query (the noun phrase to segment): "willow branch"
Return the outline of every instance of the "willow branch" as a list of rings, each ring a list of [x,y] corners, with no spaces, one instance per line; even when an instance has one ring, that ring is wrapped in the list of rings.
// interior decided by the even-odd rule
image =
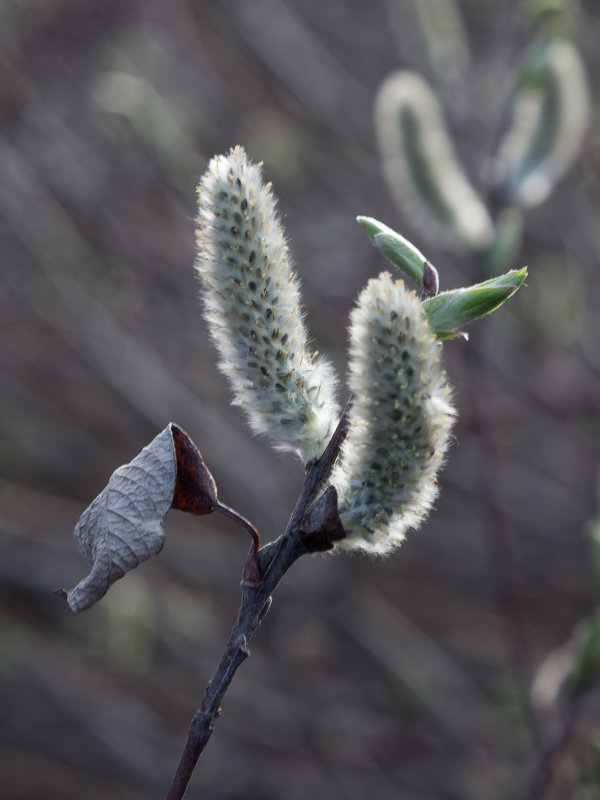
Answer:
[[[199,758],[213,731],[215,720],[219,717],[222,700],[238,668],[249,655],[248,644],[252,636],[270,607],[272,592],[293,563],[302,555],[313,550],[302,538],[300,528],[303,520],[328,479],[348,430],[352,397],[344,411],[333,435],[322,456],[308,465],[296,505],[284,533],[276,540],[260,548],[256,554],[259,576],[258,582],[242,581],[242,596],[239,611],[224,652],[213,677],[209,683],[202,703],[192,720],[184,749],[166,800],[182,800]]]

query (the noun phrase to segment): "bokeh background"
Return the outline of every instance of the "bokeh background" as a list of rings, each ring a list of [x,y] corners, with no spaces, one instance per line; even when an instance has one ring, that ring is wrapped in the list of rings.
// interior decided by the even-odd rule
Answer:
[[[210,156],[242,143],[274,182],[316,342],[344,374],[347,315],[361,286],[386,266],[354,219],[357,214],[374,215],[414,240],[440,270],[443,289],[472,280],[473,262],[422,236],[393,204],[381,174],[372,114],[374,95],[383,78],[398,66],[418,70],[438,89],[461,158],[476,186],[485,187],[486,164],[501,129],[514,66],[536,32],[535,2],[460,0],[462,24],[440,36],[424,27],[416,0],[208,0],[2,0],[0,7],[0,570],[0,793],[5,800],[138,799],[165,796],[195,708],[220,656],[236,612],[247,540],[225,520],[168,515],[165,551],[114,586],[99,606],[75,618],[51,589],[76,584],[86,571],[71,536],[74,523],[117,465],[128,461],[173,419],[190,433],[216,478],[221,497],[255,522],[267,541],[282,531],[302,480],[302,466],[249,434],[216,364],[200,309],[193,266],[195,186]],[[529,283],[505,309],[471,327],[471,342],[448,342],[445,358],[461,413],[436,509],[427,524],[387,560],[330,555],[303,559],[289,573],[224,702],[223,715],[193,779],[188,797],[226,800],[434,798],[488,800],[525,797],[542,750],[558,736],[571,712],[561,680],[574,627],[595,609],[595,579],[586,526],[598,513],[597,478],[600,461],[600,149],[597,76],[600,65],[600,9],[590,0],[571,4],[564,23],[578,44],[590,77],[593,124],[582,156],[548,201],[528,214],[522,250],[512,267],[529,264]],[[556,782],[546,797],[598,798],[594,754],[600,732],[600,693],[591,688],[577,711]]]

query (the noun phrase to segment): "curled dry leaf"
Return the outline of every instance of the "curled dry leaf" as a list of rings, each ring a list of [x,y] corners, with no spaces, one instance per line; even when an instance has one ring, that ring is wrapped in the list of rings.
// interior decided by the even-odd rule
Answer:
[[[81,554],[92,568],[90,574],[65,596],[69,606],[74,613],[87,609],[103,597],[114,582],[162,549],[165,537],[163,521],[168,510],[172,507],[200,515],[210,513],[218,507],[216,485],[195,445],[179,427],[171,423],[128,464],[121,466],[112,474],[106,487],[83,513],[76,526],[74,535]]]
[[[206,466],[198,449],[186,433],[172,422],[169,427],[171,432],[176,461],[176,478],[171,507],[197,515],[204,515],[212,512],[218,504],[216,484],[212,475]]]
[[[260,583],[260,573],[257,560],[257,555],[260,544],[260,535],[252,523],[236,511],[218,500],[216,484],[212,475],[206,466],[198,449],[185,432],[171,423],[172,434],[176,457],[177,473],[175,488],[171,507],[196,515],[201,515],[216,511],[231,519],[248,532],[253,539],[243,574],[243,583],[254,586]]]

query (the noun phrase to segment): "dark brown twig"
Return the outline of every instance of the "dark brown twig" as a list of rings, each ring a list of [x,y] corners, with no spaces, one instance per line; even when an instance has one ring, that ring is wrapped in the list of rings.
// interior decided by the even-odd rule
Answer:
[[[253,582],[243,578],[241,605],[222,658],[208,686],[201,706],[192,719],[187,740],[166,800],[182,800],[198,760],[212,733],[215,719],[219,716],[221,703],[237,669],[249,655],[248,643],[270,606],[271,594],[285,573],[300,556],[311,551],[299,535],[299,529],[303,519],[328,479],[348,430],[351,398],[326,449],[320,458],[308,465],[303,484],[295,507],[284,533],[276,540],[260,548],[256,554],[259,581]]]
[[[330,475],[348,431],[350,419],[350,413],[354,400],[354,395],[351,395],[342,414],[338,424],[326,448],[321,457],[307,466],[304,482],[294,509],[287,526],[286,532],[297,528],[309,507]]]

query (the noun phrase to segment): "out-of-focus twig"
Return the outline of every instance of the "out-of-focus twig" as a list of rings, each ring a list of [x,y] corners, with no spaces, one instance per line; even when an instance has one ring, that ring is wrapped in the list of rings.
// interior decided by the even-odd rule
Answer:
[[[553,784],[560,761],[572,737],[581,707],[584,694],[584,691],[572,691],[569,700],[562,727],[551,742],[541,751],[540,757],[534,771],[527,796],[527,800],[543,800],[547,795]]]

